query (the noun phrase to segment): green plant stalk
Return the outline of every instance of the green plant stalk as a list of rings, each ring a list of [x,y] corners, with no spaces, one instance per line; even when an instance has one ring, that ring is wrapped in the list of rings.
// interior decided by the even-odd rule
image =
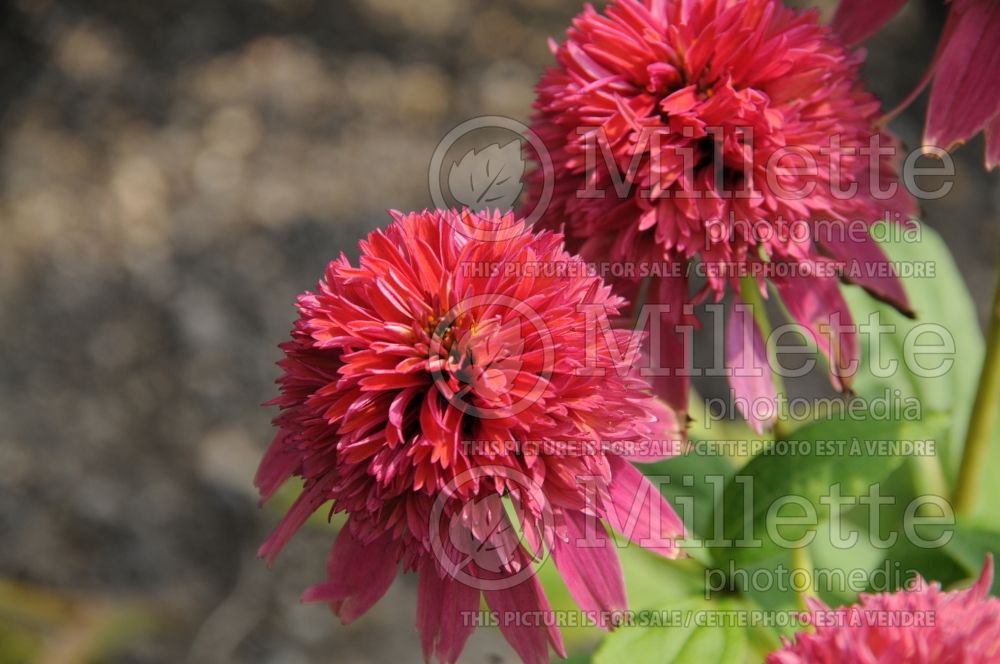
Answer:
[[[816,596],[812,581],[814,571],[811,558],[808,551],[807,546],[804,545],[790,550],[792,569],[800,569],[804,571],[807,581],[804,587],[796,588],[797,598],[800,610],[805,611],[809,611],[808,598]]]
[[[946,499],[949,494],[947,481],[939,458],[936,454],[932,456],[919,455],[911,457],[909,461],[911,465],[913,480],[918,491],[924,495],[935,495]]]
[[[750,307],[755,322],[766,344],[772,333],[772,329],[763,300],[758,289],[756,280],[750,277],[742,277],[740,283],[740,295],[744,303]],[[779,416],[775,421],[773,433],[776,440],[783,440],[787,439],[789,432],[786,424]],[[775,391],[778,396],[785,394],[785,388],[783,378],[778,372],[772,372],[772,380],[775,387]],[[768,355],[768,362],[770,365],[770,355]]]
[[[956,514],[966,515],[974,510],[980,487],[989,445],[1000,408],[1000,269],[988,324],[986,351],[967,430],[958,477],[953,498],[953,503]]]

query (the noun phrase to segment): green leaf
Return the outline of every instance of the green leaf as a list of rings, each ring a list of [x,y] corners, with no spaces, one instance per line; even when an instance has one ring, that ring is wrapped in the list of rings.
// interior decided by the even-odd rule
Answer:
[[[960,524],[953,531],[952,538],[944,548],[956,563],[972,578],[978,578],[982,570],[987,553],[992,554],[995,559],[1000,548],[1000,532],[986,528]],[[991,591],[995,596],[1000,592],[1000,578],[995,575]]]
[[[861,327],[871,322],[890,327],[894,331],[881,334],[870,332],[862,334],[862,363],[853,386],[862,398],[871,399],[885,396],[913,403],[911,399],[917,399],[924,414],[941,413],[947,415],[948,423],[939,454],[949,476],[954,476],[984,351],[984,346],[975,307],[953,258],[940,236],[926,225],[922,225],[920,242],[894,241],[880,244],[890,259],[905,270],[923,271],[920,276],[904,275],[902,279],[916,316],[915,320],[908,319],[890,306],[876,301],[859,288],[847,288],[845,292],[855,323]],[[954,343],[954,363],[948,371],[929,377],[914,371],[912,352],[916,346],[933,342],[938,331],[947,331]],[[924,370],[932,369],[943,357],[939,356],[916,361]],[[897,365],[894,372],[883,370],[891,364]]]
[[[829,505],[820,503],[820,497],[829,495],[832,485],[839,484],[840,495],[846,498],[867,495],[870,487],[887,477],[903,461],[894,445],[901,437],[902,429],[899,421],[869,417],[853,419],[830,418],[812,423],[798,430],[792,441],[785,441],[770,452],[761,453],[735,475],[726,487],[722,502],[723,541],[716,543],[715,558],[722,569],[740,568],[788,550],[772,537],[772,532],[787,541],[797,541],[813,528],[810,524],[784,524],[777,528],[777,517],[806,515],[807,505],[813,509],[818,523],[829,517]],[[769,533],[768,522],[776,527]]]
[[[639,614],[636,619],[643,624],[625,626],[612,633],[596,651],[594,664],[617,664],[622,661],[637,664],[704,664],[708,662],[723,664],[742,664],[746,659],[748,647],[747,628],[728,624],[723,620],[706,624],[698,618],[712,617],[724,617],[721,612],[733,612],[746,609],[743,605],[734,600],[712,601],[699,598],[692,598],[684,601]]]
[[[815,568],[814,579],[814,589],[823,601],[834,606],[856,602],[857,593],[866,590],[875,570],[883,561],[884,551],[875,547],[863,531],[858,533],[857,541],[847,546],[840,542],[835,542],[837,537],[847,537],[848,526],[843,519],[839,533],[834,531],[835,524],[829,519],[817,528],[817,537],[808,549]]]
[[[591,664],[593,657],[592,653],[588,652],[580,652],[578,653],[570,653],[566,659],[560,660],[560,664]]]
[[[939,582],[946,588],[979,577],[987,554],[992,553],[995,557],[1000,549],[1000,532],[978,525],[958,524],[954,526],[938,526],[921,536],[931,538],[940,533],[950,533],[951,538],[944,546],[936,548],[923,548],[903,539],[889,554],[886,560],[905,573],[906,580],[918,573],[926,579]],[[995,577],[991,592],[996,596],[1000,591],[1000,582]]]

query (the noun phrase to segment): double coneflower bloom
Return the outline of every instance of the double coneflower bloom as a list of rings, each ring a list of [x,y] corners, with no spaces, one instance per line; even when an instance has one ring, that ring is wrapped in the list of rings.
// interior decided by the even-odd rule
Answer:
[[[857,335],[838,283],[840,274],[907,312],[910,306],[891,265],[867,232],[874,222],[907,223],[916,207],[896,176],[896,140],[874,127],[880,104],[859,80],[860,54],[847,51],[814,12],[796,12],[773,0],[708,1],[619,0],[600,12],[588,6],[574,21],[564,45],[552,46],[557,62],[540,80],[533,127],[552,157],[555,187],[540,224],[565,231],[570,247],[589,261],[638,264],[632,274],[643,274],[643,266],[666,264],[676,269],[655,272],[646,303],[660,306],[668,330],[693,322],[691,305],[706,297],[733,293],[733,307],[741,306],[741,281],[766,296],[766,281],[773,283],[792,317],[806,329],[829,360],[834,386],[847,390],[859,359]],[[757,379],[736,376],[730,383],[740,403],[775,398],[769,371],[762,368],[763,345],[752,315],[732,315],[726,353],[729,367],[754,367]],[[659,338],[661,366],[670,372],[657,380],[657,390],[679,412],[686,406],[689,351],[680,335],[664,334]],[[540,168],[531,175],[529,204],[542,199],[545,177]],[[621,279],[616,288],[635,302],[640,280]],[[705,286],[692,295],[689,276],[701,272]]]
[[[348,514],[330,555],[327,581],[306,591],[305,600],[327,602],[345,623],[359,617],[385,593],[400,568],[419,573],[418,623],[426,656],[453,663],[476,623],[482,594],[510,643],[525,662],[547,662],[548,645],[563,653],[559,630],[545,617],[550,608],[531,566],[550,554],[575,599],[596,623],[608,626],[613,615],[627,606],[622,574],[605,522],[631,540],[666,557],[676,557],[683,524],[658,491],[629,461],[661,458],[675,451],[678,425],[634,370],[614,358],[633,341],[631,331],[609,329],[609,344],[589,338],[587,329],[596,308],[613,320],[625,302],[565,250],[561,236],[551,233],[531,234],[510,214],[477,215],[464,210],[393,214],[392,224],[363,240],[358,267],[343,257],[331,263],[315,291],[301,295],[292,340],[283,344],[279,430],[259,469],[257,484],[265,501],[291,476],[304,479],[303,492],[260,551],[270,561],[312,513],[332,500],[332,511]],[[461,233],[481,228],[481,238]]]

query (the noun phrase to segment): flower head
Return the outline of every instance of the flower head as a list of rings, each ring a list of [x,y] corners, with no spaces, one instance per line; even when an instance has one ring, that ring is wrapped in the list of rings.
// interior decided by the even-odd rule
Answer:
[[[540,222],[543,227],[564,229],[571,247],[587,260],[680,266],[650,289],[650,302],[671,307],[673,326],[691,316],[687,305],[710,294],[739,293],[739,280],[748,279],[766,296],[765,279],[772,280],[792,315],[807,328],[830,358],[834,384],[847,389],[858,342],[849,332],[834,338],[821,329],[835,314],[846,329],[852,323],[836,284],[841,274],[907,311],[908,305],[902,286],[867,228],[877,220],[904,221],[912,211],[912,200],[896,180],[892,137],[872,127],[880,105],[859,81],[860,54],[846,51],[813,12],[795,12],[775,0],[613,0],[602,13],[589,6],[575,19],[563,45],[551,44],[558,64],[546,71],[538,85],[533,128],[551,154],[556,186]],[[681,376],[659,390],[678,408],[683,408],[688,386]],[[682,363],[683,344],[667,333],[660,339],[663,357]],[[693,298],[688,291],[688,265],[695,261],[707,282]],[[733,323],[730,340],[753,339],[753,321]],[[540,196],[544,174],[537,168],[529,178],[529,204]],[[734,381],[734,389],[760,388],[767,395],[769,380]],[[736,362],[757,351],[752,343],[729,354]],[[616,285],[631,298],[638,280],[626,279]]]
[[[838,664],[843,661],[864,664],[976,664],[1000,661],[1000,600],[988,596],[993,579],[993,559],[988,556],[980,578],[972,587],[945,593],[937,582],[929,584],[919,577],[910,589],[889,594],[861,595],[859,604],[832,610],[817,601],[812,602],[811,620],[816,627],[815,633],[802,632],[796,635],[794,642],[786,639],[782,649],[769,655],[767,664]]]
[[[306,600],[327,602],[345,623],[359,617],[383,595],[400,567],[420,574],[417,623],[427,656],[454,662],[473,626],[481,595],[498,615],[549,610],[531,567],[549,551],[577,601],[602,624],[605,613],[625,606],[621,571],[611,541],[590,520],[604,519],[635,541],[668,557],[679,554],[673,539],[684,534],[680,521],[651,484],[625,459],[665,456],[671,445],[650,448],[651,443],[676,440],[677,423],[635,372],[616,363],[609,346],[587,337],[595,306],[613,319],[625,302],[564,249],[562,237],[554,233],[530,234],[514,216],[463,211],[392,213],[393,224],[363,240],[357,268],[344,255],[330,264],[316,291],[301,294],[291,341],[284,342],[276,436],[260,466],[256,482],[265,501],[290,476],[304,479],[303,492],[260,551],[270,561],[309,515],[328,502],[348,518],[331,552],[327,581],[306,591]],[[533,622],[499,622],[502,631],[525,662],[547,662],[549,644],[562,651],[558,629]],[[608,330],[621,347],[630,342],[632,331]],[[482,234],[458,232],[461,227],[488,230]]]

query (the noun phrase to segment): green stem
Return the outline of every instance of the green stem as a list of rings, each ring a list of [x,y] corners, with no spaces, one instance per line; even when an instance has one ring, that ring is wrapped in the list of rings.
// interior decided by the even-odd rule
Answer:
[[[988,450],[1000,406],[1000,270],[998,270],[998,278],[988,324],[986,353],[969,421],[953,502],[956,514],[968,514],[973,511],[978,496]]]
[[[799,547],[791,549],[791,564],[794,569],[799,569],[804,571],[807,581],[804,588],[796,588],[796,592],[799,606],[802,611],[808,611],[809,609],[807,598],[816,596],[812,581],[814,571],[811,559],[806,546],[804,545]]]
[[[934,495],[944,498],[948,496],[947,482],[938,456],[918,455],[910,458],[913,479],[916,489],[923,495]]]
[[[740,284],[740,295],[745,304],[750,307],[755,322],[766,345],[772,334],[772,329],[763,300],[756,280],[751,277],[742,277]],[[774,435],[776,440],[786,440],[789,433],[786,424],[779,415],[774,424]],[[776,394],[779,398],[786,393],[783,378],[778,372],[772,372],[772,378]],[[768,365],[772,364],[768,354]]]

